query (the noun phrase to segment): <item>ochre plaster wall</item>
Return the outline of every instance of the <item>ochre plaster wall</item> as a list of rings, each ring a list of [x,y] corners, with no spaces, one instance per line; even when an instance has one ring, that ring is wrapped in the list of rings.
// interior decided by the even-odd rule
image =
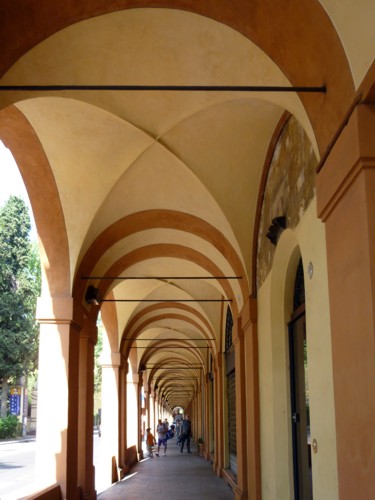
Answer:
[[[375,277],[374,263],[375,233],[374,229],[375,209],[374,195],[375,191],[375,107],[361,105],[355,109],[320,173],[317,180],[318,206],[319,215],[325,223],[327,246],[330,300],[334,395],[335,400],[339,487],[340,499],[367,499],[375,497],[374,465],[375,461],[374,432],[375,410],[374,315]]]
[[[325,246],[324,225],[316,218],[316,204],[314,199],[294,231],[289,229],[283,232],[276,248],[272,270],[258,291],[258,318],[261,442],[262,496],[268,499],[292,498],[293,473],[291,441],[291,428],[289,374],[289,359],[287,337],[287,326],[292,310],[291,296],[294,284],[294,274],[301,254],[305,271],[306,317],[311,426],[311,437],[318,441],[318,451],[312,458],[314,498],[329,498],[333,500],[338,498],[335,428],[333,394],[329,306]],[[313,274],[311,280],[307,274],[307,268],[310,261],[313,265]]]

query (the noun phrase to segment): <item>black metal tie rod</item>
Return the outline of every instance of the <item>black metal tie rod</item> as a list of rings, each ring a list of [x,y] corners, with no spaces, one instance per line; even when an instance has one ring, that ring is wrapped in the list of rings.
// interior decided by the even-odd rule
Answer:
[[[242,279],[242,276],[81,276],[81,280],[212,280],[238,280]]]
[[[326,93],[326,86],[256,86],[216,85],[133,85],[0,85],[0,91],[30,91],[34,92],[57,91],[204,91],[209,92],[213,91],[220,92],[283,92]]]
[[[103,299],[99,302],[123,302],[132,303],[136,302],[151,303],[166,303],[185,302],[189,302],[187,303],[194,302],[232,302],[232,299]]]

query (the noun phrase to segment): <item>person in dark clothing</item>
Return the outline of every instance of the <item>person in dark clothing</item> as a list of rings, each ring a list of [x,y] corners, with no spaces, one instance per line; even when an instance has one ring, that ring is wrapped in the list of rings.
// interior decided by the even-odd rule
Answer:
[[[180,443],[181,441],[181,454],[183,451],[184,445],[186,439],[187,451],[189,453],[191,453],[190,448],[191,428],[191,422],[188,415],[186,415],[182,423],[181,434]]]

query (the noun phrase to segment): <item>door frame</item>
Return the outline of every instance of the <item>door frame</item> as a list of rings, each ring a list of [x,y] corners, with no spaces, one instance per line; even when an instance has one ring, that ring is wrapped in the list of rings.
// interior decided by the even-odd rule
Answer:
[[[308,442],[308,419],[304,416],[302,423],[305,423],[305,431],[298,426],[301,424],[301,413],[306,411],[307,407],[305,398],[301,401],[297,401],[297,395],[301,390],[306,391],[306,383],[305,372],[303,378],[303,388],[299,386],[302,381],[298,379],[296,372],[297,363],[302,361],[297,358],[296,348],[296,342],[301,341],[301,339],[297,337],[298,333],[294,328],[297,323],[303,320],[304,334],[302,340],[303,343],[306,338],[306,325],[305,304],[302,304],[298,309],[293,312],[288,327],[289,353],[290,365],[290,394],[291,416],[292,449],[293,469],[294,500],[306,500],[303,495],[303,490],[304,478],[308,483],[311,497],[307,500],[312,500],[312,482],[311,459],[311,453],[310,446]],[[307,459],[307,471],[300,452],[308,454],[303,458]],[[304,442],[306,438],[306,449],[299,450],[300,444]]]

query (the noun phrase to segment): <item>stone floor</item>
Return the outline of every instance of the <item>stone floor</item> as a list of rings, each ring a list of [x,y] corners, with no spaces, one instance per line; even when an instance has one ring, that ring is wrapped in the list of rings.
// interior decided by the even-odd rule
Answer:
[[[192,453],[188,454],[185,449],[182,454],[174,441],[168,443],[168,448],[166,457],[160,452],[160,457],[146,458],[135,465],[126,477],[98,495],[98,500],[152,500],[156,499],[165,500],[217,500],[221,499],[233,500],[234,495],[230,487],[221,479],[214,474],[211,463],[198,455],[196,446],[192,442],[191,449]]]

